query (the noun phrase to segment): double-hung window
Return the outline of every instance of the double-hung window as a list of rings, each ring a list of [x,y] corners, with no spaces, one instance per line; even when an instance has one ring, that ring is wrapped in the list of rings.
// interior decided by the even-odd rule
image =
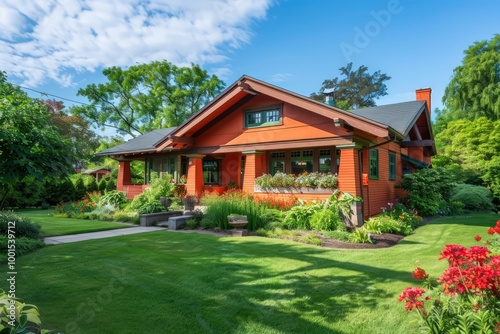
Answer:
[[[396,153],[391,151],[389,151],[389,180],[393,181],[396,180]]]
[[[378,154],[378,150],[376,149],[370,149],[369,152],[369,175],[370,179],[379,179],[379,167]]]

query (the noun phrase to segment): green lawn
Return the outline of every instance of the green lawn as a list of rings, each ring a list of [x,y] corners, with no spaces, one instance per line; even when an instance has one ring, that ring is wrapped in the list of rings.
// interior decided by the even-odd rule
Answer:
[[[29,210],[22,210],[15,212],[22,216],[29,217],[34,222],[39,224],[42,228],[42,233],[44,237],[84,233],[130,227],[122,223],[81,219],[67,218],[56,218],[52,216],[54,210],[27,209]]]
[[[417,333],[416,325],[409,322],[415,318],[414,314],[405,314],[403,304],[396,302],[401,290],[416,283],[409,273],[417,266],[424,267],[431,275],[438,276],[447,264],[436,259],[446,243],[458,243],[468,246],[475,244],[473,237],[477,234],[487,237],[486,229],[499,219],[499,215],[479,215],[466,217],[438,219],[423,227],[394,247],[374,250],[331,250],[288,241],[255,237],[237,238],[163,231],[46,247],[17,260],[16,294],[27,302],[39,306],[45,327],[64,333],[354,333]],[[1,266],[4,273],[8,268]]]

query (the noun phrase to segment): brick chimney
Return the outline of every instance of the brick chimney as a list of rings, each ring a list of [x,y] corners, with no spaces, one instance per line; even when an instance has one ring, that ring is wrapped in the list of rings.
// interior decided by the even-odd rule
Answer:
[[[431,92],[432,92],[431,88],[424,88],[420,89],[417,89],[416,92],[416,100],[419,101],[426,101],[426,104],[429,114],[430,115],[432,111],[431,108]]]

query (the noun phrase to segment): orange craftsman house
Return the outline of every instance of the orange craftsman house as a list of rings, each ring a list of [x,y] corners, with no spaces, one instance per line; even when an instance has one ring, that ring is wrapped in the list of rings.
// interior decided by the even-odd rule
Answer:
[[[186,186],[188,194],[200,194],[206,190],[223,191],[230,184],[256,196],[262,195],[254,187],[255,179],[265,173],[273,174],[279,171],[295,174],[316,171],[338,173],[338,189],[363,198],[363,202],[356,205],[354,219],[360,226],[365,218],[380,213],[383,207],[396,199],[395,186],[402,178],[403,174],[428,166],[435,150],[430,118],[430,89],[417,90],[416,101],[347,111],[339,109],[327,103],[319,102],[247,76],[241,78],[179,127],[152,131],[122,144],[98,153],[114,158],[120,162],[117,185],[117,190],[125,191],[130,198],[143,191],[147,185],[151,171],[171,173],[177,180],[182,174],[188,178]],[[145,161],[145,181],[143,185],[131,184],[130,162],[134,160]],[[297,197],[307,200],[328,198],[332,193],[297,193]]]

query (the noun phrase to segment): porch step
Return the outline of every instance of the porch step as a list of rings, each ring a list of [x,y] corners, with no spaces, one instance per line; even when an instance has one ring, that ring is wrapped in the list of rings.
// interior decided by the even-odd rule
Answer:
[[[185,225],[187,221],[188,220],[194,217],[194,215],[183,215],[181,216],[171,217],[165,222],[160,222],[155,225],[160,226],[166,227],[170,230],[176,230]]]

